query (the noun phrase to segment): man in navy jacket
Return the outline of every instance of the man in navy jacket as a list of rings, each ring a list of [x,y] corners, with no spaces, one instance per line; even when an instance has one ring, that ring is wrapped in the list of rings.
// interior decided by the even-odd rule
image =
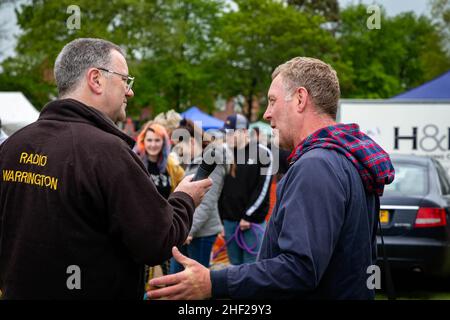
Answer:
[[[277,187],[277,201],[256,262],[213,272],[203,268],[173,249],[174,257],[185,266],[186,270],[178,274],[153,280],[150,285],[167,284],[171,287],[149,291],[150,298],[166,297],[170,299],[235,298],[269,299],[292,298],[323,299],[373,299],[374,291],[367,286],[368,268],[376,262],[376,230],[379,200],[385,185],[394,181],[394,171],[388,155],[373,141],[360,131],[357,124],[336,124],[336,117],[340,90],[336,72],[328,65],[317,59],[297,57],[277,67],[271,76],[273,80],[268,93],[268,107],[263,117],[270,122],[282,148],[293,150],[289,158],[290,168]]]

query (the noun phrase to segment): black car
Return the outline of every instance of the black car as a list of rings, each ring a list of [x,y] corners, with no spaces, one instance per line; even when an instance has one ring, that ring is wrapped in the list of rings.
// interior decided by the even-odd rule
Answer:
[[[405,269],[432,275],[446,276],[450,274],[450,228],[449,224],[450,204],[450,180],[446,171],[437,160],[426,157],[407,155],[390,155],[395,171],[395,181],[386,187],[383,195],[380,199],[380,218],[386,251],[392,269]],[[378,264],[383,265],[382,261],[381,240],[378,235]]]

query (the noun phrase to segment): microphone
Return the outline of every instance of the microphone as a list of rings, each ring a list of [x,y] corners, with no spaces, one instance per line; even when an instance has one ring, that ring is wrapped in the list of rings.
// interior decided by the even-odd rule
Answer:
[[[197,181],[205,179],[210,175],[217,165],[215,161],[215,153],[213,148],[211,148],[209,153],[207,152],[206,151],[203,157],[202,162],[197,170],[197,171],[192,181]],[[207,162],[211,162],[213,163],[209,164],[204,160],[207,159],[212,160]]]

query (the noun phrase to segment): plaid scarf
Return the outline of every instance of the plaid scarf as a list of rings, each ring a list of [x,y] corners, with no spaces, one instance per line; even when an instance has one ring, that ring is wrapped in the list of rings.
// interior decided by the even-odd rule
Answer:
[[[357,124],[337,124],[335,125],[326,127],[318,130],[311,134],[296,147],[291,154],[288,159],[291,165],[307,152],[316,148],[322,148],[334,150],[344,155],[351,161],[358,171],[361,177],[366,190],[369,192],[376,192],[380,197],[383,193],[384,189],[384,185],[389,184],[394,180],[394,170],[388,154],[376,143],[369,137],[361,132]]]

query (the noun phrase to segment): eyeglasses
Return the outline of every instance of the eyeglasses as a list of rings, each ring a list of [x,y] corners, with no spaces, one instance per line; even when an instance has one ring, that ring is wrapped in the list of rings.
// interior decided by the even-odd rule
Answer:
[[[125,81],[127,86],[126,93],[128,93],[131,89],[133,85],[135,77],[130,77],[129,75],[125,75],[108,69],[98,67],[100,68],[96,68],[103,71],[121,76],[123,81]]]

